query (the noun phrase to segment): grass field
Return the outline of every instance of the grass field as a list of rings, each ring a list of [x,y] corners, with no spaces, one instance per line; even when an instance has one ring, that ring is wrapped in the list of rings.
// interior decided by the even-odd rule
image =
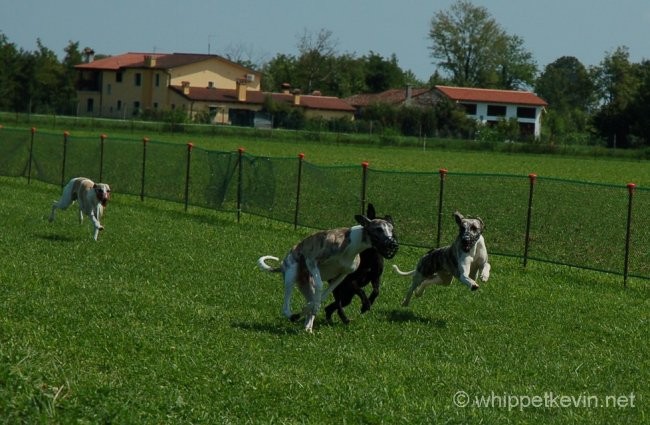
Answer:
[[[0,421],[7,423],[284,423],[533,423],[643,423],[650,417],[649,285],[636,279],[624,290],[619,277],[533,262],[524,270],[519,259],[492,256],[492,279],[474,294],[458,283],[446,288],[432,288],[408,308],[398,306],[409,282],[389,271],[385,274],[381,294],[370,312],[361,316],[357,299],[347,310],[351,325],[326,324],[320,314],[313,336],[303,332],[301,324],[291,324],[281,316],[282,290],[279,276],[261,273],[254,265],[260,254],[281,255],[308,231],[245,215],[239,225],[232,215],[194,208],[185,214],[181,205],[115,194],[103,221],[106,228],[97,244],[91,240],[91,224],[78,225],[75,210],[60,213],[55,223],[46,222],[50,204],[60,195],[58,186],[0,177]],[[414,264],[423,250],[404,247],[392,262],[406,268]]]

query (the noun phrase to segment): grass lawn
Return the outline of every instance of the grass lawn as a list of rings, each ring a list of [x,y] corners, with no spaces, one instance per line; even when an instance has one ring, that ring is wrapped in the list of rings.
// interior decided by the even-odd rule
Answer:
[[[233,215],[194,208],[185,213],[182,205],[114,194],[103,221],[106,229],[95,244],[87,220],[80,227],[74,210],[59,213],[55,223],[47,223],[50,205],[61,194],[58,186],[1,177],[0,188],[0,418],[7,423],[296,423],[640,423],[648,420],[650,389],[649,339],[650,285],[633,278],[623,290],[620,277],[531,261],[525,270],[518,259],[492,256],[492,278],[475,294],[456,282],[449,287],[431,288],[408,308],[398,306],[410,282],[387,269],[381,294],[370,312],[360,316],[358,299],[347,310],[351,325],[327,324],[320,313],[312,336],[281,316],[282,288],[279,276],[259,272],[254,261],[262,254],[281,256],[308,231],[244,214],[239,225]],[[424,250],[405,246],[392,262],[408,270]],[[476,154],[475,172],[481,168],[480,154]],[[303,301],[295,294],[295,309]]]

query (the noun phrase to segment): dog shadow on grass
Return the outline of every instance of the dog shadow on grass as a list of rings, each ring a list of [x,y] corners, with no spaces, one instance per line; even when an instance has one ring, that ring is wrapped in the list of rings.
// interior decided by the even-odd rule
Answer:
[[[410,310],[404,309],[394,309],[390,310],[384,310],[380,312],[385,316],[387,321],[400,324],[401,323],[418,323],[442,329],[447,327],[447,322],[443,319],[434,319],[417,314]]]
[[[42,233],[34,235],[38,238],[54,242],[73,242],[78,241],[78,238],[72,237],[67,235],[55,234],[45,234]]]
[[[301,333],[304,330],[300,327],[293,328],[288,326],[282,326],[277,324],[277,322],[269,323],[236,321],[231,323],[232,327],[248,332],[263,333],[274,335],[293,335]]]

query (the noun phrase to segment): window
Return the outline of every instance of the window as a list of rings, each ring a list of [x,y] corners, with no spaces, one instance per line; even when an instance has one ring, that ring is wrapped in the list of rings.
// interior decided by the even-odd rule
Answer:
[[[487,110],[487,115],[490,116],[504,116],[506,115],[506,111],[507,109],[505,105],[488,105]]]
[[[517,110],[517,117],[520,118],[525,118],[534,119],[536,115],[536,108],[530,107],[518,107]]]
[[[88,99],[87,100],[87,112],[93,112],[94,106],[94,99],[90,98]]]
[[[112,91],[112,87],[110,83],[108,84],[107,85],[107,94],[109,95],[113,94],[111,93]]]
[[[158,87],[160,86],[160,74],[156,73],[155,76],[155,86]]]
[[[211,81],[209,81],[208,84],[208,88],[214,88],[214,83]]]
[[[467,115],[476,115],[477,113],[477,104],[461,103],[461,107],[463,107]]]
[[[153,108],[156,109],[158,109],[158,103],[156,102],[153,103]]]
[[[116,82],[120,83],[122,82],[122,78],[123,76],[122,71],[117,71],[116,74]]]
[[[142,77],[141,73],[135,73],[135,86],[141,86],[142,81]]]
[[[139,112],[140,106],[140,102],[138,101],[134,101],[133,106],[133,115],[137,115]]]
[[[116,107],[117,111],[121,111],[122,107],[122,101],[120,100],[117,101],[117,105]]]

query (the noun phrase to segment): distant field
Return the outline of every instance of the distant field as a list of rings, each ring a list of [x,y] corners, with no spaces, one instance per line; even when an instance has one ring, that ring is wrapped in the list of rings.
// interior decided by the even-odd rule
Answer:
[[[193,208],[186,214],[181,205],[116,194],[107,211],[99,243],[92,242],[90,224],[78,225],[74,210],[60,213],[55,223],[47,223],[50,203],[60,195],[58,186],[0,176],[0,312],[0,417],[4,423],[225,423],[369,423],[643,423],[650,414],[648,381],[650,288],[645,281],[635,281],[623,290],[619,277],[533,262],[524,270],[519,260],[493,256],[491,280],[474,294],[461,285],[431,289],[408,308],[398,306],[409,281],[387,271],[378,301],[370,312],[361,316],[357,299],[347,310],[353,323],[327,325],[319,314],[314,335],[304,334],[301,324],[291,324],[281,316],[282,289],[279,277],[257,271],[254,261],[262,254],[280,255],[309,231],[246,215],[238,225],[231,214]],[[423,250],[404,247],[391,263],[406,268],[413,265]]]
[[[509,147],[515,152],[526,151],[519,145],[501,145],[485,146],[473,141],[438,139],[419,140],[411,138],[401,146],[384,145],[379,136],[367,136],[359,141],[359,135],[324,135],[283,131],[258,131],[244,132],[235,130],[231,133],[228,128],[216,127],[216,134],[194,133],[163,133],[157,131],[146,132],[140,129],[129,132],[124,130],[96,127],[102,122],[91,123],[93,129],[72,129],[72,136],[98,140],[100,134],[107,134],[110,139],[127,139],[139,143],[145,136],[154,141],[180,143],[192,142],[198,147],[211,150],[233,151],[243,146],[250,155],[278,157],[294,157],[304,152],[306,161],[321,165],[355,165],[367,160],[372,168],[380,170],[431,172],[444,167],[452,172],[473,173],[490,173],[524,175],[535,173],[541,176],[614,184],[633,182],[642,187],[650,187],[650,164],[647,151],[615,151],[602,148],[574,148],[582,155],[507,153]],[[62,135],[66,124],[59,123],[57,129],[52,129],[51,125],[54,121],[46,120],[48,126],[38,127],[38,131]],[[6,123],[11,121],[12,115],[0,114]],[[25,135],[29,133],[29,126],[24,126]],[[562,152],[563,146],[558,146],[557,151]]]
[[[294,157],[301,153],[305,154],[305,160],[319,165],[355,165],[367,160],[374,169],[397,171],[416,171],[431,172],[444,167],[452,172],[475,173],[489,173],[527,175],[533,173],[546,177],[553,177],[604,183],[621,184],[632,182],[644,187],[650,186],[650,162],[646,160],[637,160],[601,157],[595,158],[542,154],[507,153],[469,150],[455,147],[454,144],[465,144],[473,142],[451,140],[444,143],[445,148],[403,147],[326,143],[320,143],[316,141],[284,141],[279,137],[270,140],[265,138],[251,139],[244,139],[236,137],[197,137],[178,135],[160,135],[158,140],[185,143],[190,140],[201,148],[229,151],[244,147],[249,154],[258,156],[287,157]]]

